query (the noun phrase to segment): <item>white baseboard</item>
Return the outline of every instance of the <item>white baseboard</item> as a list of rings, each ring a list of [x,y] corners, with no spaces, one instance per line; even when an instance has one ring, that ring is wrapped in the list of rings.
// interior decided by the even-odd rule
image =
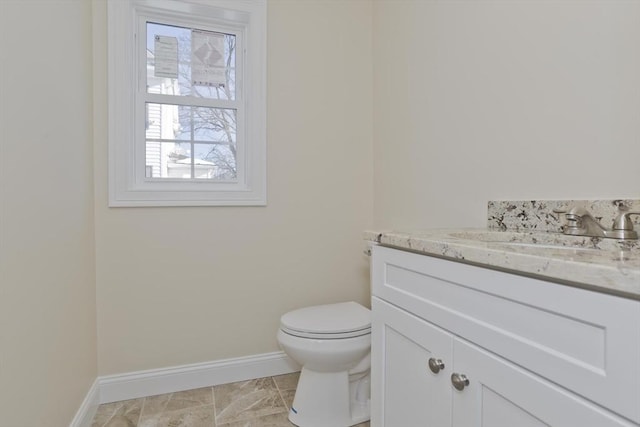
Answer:
[[[289,373],[297,371],[301,368],[283,352],[269,353],[202,363],[113,375],[98,377],[100,403],[106,403],[186,390]]]
[[[99,394],[99,382],[97,378],[90,388],[86,396],[70,425],[70,427],[90,427],[97,409],[100,403]]]

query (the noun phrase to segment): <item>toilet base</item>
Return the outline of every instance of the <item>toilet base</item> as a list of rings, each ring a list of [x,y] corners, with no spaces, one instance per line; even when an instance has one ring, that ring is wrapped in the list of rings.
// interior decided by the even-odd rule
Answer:
[[[288,419],[298,427],[349,427],[370,420],[370,380],[368,371],[353,375],[349,375],[348,371],[336,372],[316,372],[303,367],[298,384],[293,403]]]

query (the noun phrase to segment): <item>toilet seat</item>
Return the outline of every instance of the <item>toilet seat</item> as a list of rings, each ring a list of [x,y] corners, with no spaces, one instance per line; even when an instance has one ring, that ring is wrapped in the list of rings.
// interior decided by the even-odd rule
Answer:
[[[354,302],[349,302],[308,307],[296,310],[287,313],[281,317],[281,330],[290,335],[303,338],[320,339],[339,339],[363,336],[371,333],[371,317],[370,310]]]

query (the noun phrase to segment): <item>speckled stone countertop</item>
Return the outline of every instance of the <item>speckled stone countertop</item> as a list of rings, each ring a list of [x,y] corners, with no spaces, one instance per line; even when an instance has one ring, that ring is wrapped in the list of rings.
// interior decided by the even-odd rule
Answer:
[[[556,282],[640,300],[640,241],[621,241],[610,239],[565,235],[557,232],[532,230],[526,227],[517,231],[493,229],[440,229],[416,231],[365,231],[364,239],[381,245],[425,254]]]

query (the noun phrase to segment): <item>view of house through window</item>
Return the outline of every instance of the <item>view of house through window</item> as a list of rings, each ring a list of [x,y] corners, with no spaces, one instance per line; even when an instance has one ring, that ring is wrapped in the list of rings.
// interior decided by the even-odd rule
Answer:
[[[237,130],[241,92],[240,86],[236,79],[236,44],[240,41],[238,35],[150,22],[146,22],[146,91],[141,98],[145,105],[146,122],[145,139],[145,175],[147,179],[210,180],[232,182],[238,180],[238,134]]]

